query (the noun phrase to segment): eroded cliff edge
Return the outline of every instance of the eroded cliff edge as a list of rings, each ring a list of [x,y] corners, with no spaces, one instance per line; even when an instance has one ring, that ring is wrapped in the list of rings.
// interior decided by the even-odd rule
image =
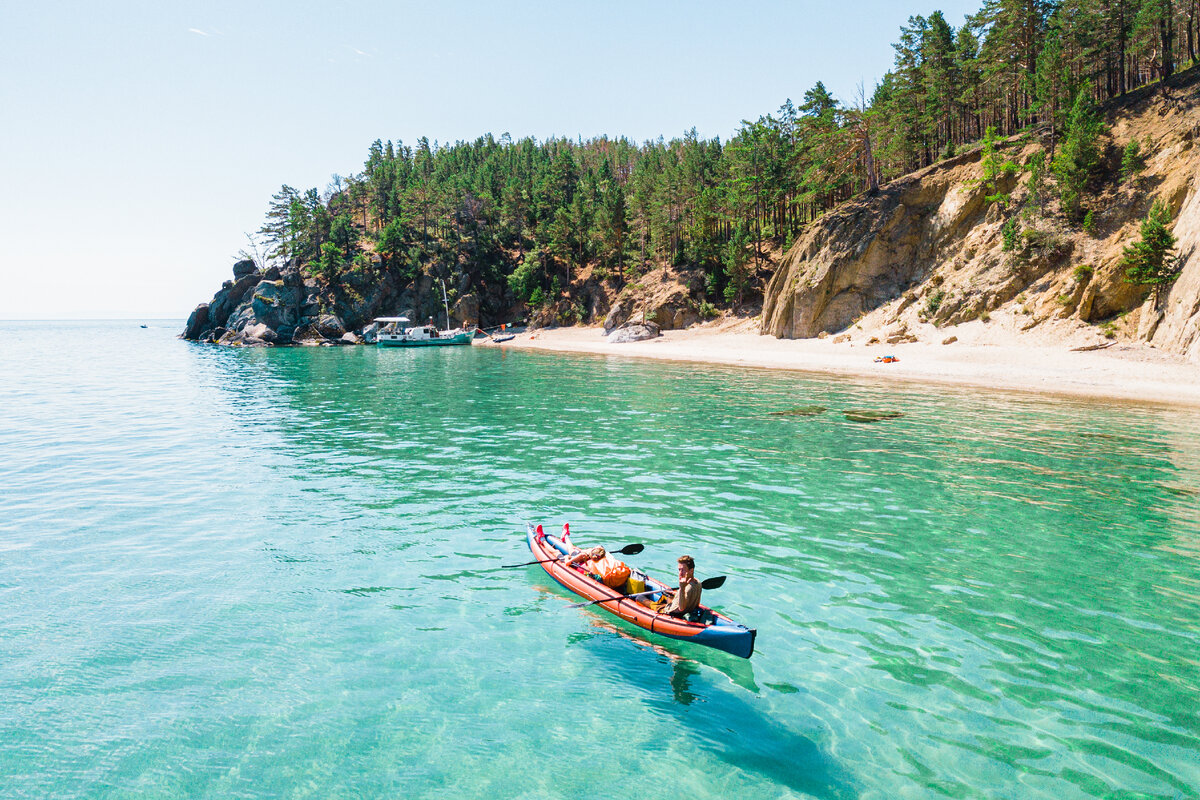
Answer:
[[[845,332],[867,317],[892,340],[903,340],[932,324],[942,328],[977,319],[986,321],[996,309],[1007,308],[1023,316],[1026,331],[1051,320],[1095,326],[1105,337],[1146,342],[1200,364],[1200,259],[1195,254],[1200,241],[1200,71],[1178,75],[1165,92],[1158,87],[1137,92],[1104,109],[1108,125],[1101,141],[1104,157],[1084,203],[1093,215],[1087,230],[1065,218],[1056,199],[1052,177],[1035,190],[1029,178],[1039,151],[1048,153],[1050,142],[1045,131],[1005,141],[1001,154],[1019,167],[995,187],[1010,197],[1007,203],[989,202],[980,149],[972,151],[884,185],[876,195],[847,202],[810,227],[787,253],[766,288],[761,332],[781,338],[807,338]],[[1139,227],[1155,200],[1162,200],[1170,210],[1179,268],[1178,278],[1159,295],[1124,280],[1123,249],[1139,238]],[[1131,139],[1140,142],[1147,161],[1139,176],[1122,182],[1120,174],[1122,149]],[[1010,225],[1007,249],[1004,225]]]

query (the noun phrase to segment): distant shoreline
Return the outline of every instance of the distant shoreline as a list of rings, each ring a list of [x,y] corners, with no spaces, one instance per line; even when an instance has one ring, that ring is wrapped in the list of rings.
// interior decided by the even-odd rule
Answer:
[[[925,342],[865,345],[865,335],[858,341],[836,343],[831,339],[785,340],[759,335],[745,325],[713,325],[666,332],[659,338],[639,342],[609,343],[600,327],[579,327],[544,329],[522,333],[504,345],[486,345],[538,351],[625,357],[771,369],[931,386],[950,386],[1155,406],[1160,405],[1200,408],[1200,366],[1144,345],[1119,344],[1107,349],[1076,352],[1066,343],[1028,343],[954,342],[947,345]],[[900,360],[895,363],[875,363],[874,358],[892,354]]]

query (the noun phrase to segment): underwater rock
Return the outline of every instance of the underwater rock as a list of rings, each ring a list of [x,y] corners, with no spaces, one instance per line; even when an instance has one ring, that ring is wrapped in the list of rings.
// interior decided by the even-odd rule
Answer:
[[[824,413],[827,409],[826,407],[817,405],[797,407],[785,410],[770,412],[770,416],[814,416]]]
[[[844,411],[844,415],[847,420],[858,422],[866,422],[868,423],[897,418],[904,416],[903,412],[888,410],[881,410],[859,409],[857,410],[848,410]]]

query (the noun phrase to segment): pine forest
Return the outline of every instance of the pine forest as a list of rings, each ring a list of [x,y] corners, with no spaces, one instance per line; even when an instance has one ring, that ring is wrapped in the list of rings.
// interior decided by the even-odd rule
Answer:
[[[979,143],[1034,128],[1049,130],[1050,158],[1065,212],[1080,211],[1085,184],[1073,179],[1096,132],[1094,106],[1194,64],[1200,25],[1200,0],[989,0],[957,28],[938,11],[908,19],[894,45],[894,67],[875,85],[849,100],[835,97],[820,82],[754,121],[745,120],[729,141],[701,138],[694,129],[679,138],[636,143],[624,138],[514,140],[507,134],[451,143],[375,141],[360,173],[334,179],[325,192],[284,187],[274,196],[258,240],[267,259],[291,260],[334,292],[386,276],[394,283],[408,282],[422,274],[445,279],[453,295],[477,294],[482,317],[496,322],[516,308],[570,307],[571,286],[583,278],[619,287],[660,266],[675,265],[702,274],[705,301],[736,306],[755,290],[765,252],[787,248],[804,226],[841,201]]]

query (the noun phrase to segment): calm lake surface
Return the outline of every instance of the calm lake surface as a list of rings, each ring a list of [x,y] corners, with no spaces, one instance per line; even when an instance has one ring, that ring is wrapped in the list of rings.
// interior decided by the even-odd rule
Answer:
[[[612,798],[637,793],[703,798],[1195,798],[1200,792],[1200,413],[934,388],[928,390],[779,373],[472,348],[231,350],[176,341],[182,322],[8,323],[0,323],[0,789],[4,798],[330,798],[393,797]],[[577,543],[646,544],[629,562],[668,578],[680,553],[694,554],[700,576],[730,576],[704,600],[760,631],[751,661],[652,636],[596,610],[581,609],[537,567],[496,569],[526,559],[524,519],[556,529],[569,520]],[[872,424],[847,421],[845,409],[902,410],[904,417]],[[826,406],[821,414],[776,414],[803,406]]]

